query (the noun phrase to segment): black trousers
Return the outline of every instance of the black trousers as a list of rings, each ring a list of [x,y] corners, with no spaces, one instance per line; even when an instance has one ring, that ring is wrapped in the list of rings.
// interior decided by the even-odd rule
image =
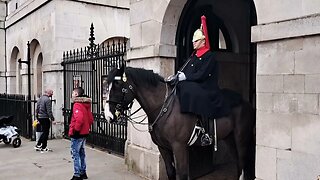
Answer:
[[[38,141],[37,144],[39,147],[42,143],[42,149],[45,149],[47,146],[47,142],[49,134],[50,126],[50,122],[49,118],[40,118],[38,119],[40,123],[40,124],[42,127],[42,132],[43,132]]]

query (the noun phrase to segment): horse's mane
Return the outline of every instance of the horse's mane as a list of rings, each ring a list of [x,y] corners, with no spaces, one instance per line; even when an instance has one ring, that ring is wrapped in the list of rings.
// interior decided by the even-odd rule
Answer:
[[[142,68],[138,68],[128,67],[126,69],[125,67],[125,72],[128,77],[132,78],[133,81],[139,86],[147,86],[145,85],[157,86],[159,82],[164,82],[164,78],[158,74],[153,72],[153,70],[147,70]],[[122,74],[121,70],[117,69],[114,69],[110,71],[108,75],[108,84],[114,80],[115,76],[121,76],[122,78]]]

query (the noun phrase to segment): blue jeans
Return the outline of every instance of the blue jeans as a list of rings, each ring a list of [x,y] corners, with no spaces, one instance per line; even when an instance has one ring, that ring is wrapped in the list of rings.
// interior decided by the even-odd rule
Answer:
[[[82,174],[86,173],[86,169],[85,152],[85,145],[86,139],[84,138],[79,138],[77,139],[71,138],[71,153],[74,164],[74,176],[78,176],[78,177]]]

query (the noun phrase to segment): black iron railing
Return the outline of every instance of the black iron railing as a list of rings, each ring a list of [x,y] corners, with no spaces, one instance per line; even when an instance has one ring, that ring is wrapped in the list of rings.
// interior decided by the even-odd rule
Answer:
[[[28,101],[26,100],[26,96],[22,95],[8,94],[0,94],[0,116],[6,116],[13,115],[14,117],[13,122],[12,120],[11,125],[18,127],[21,131],[20,135],[21,135],[27,138],[31,138],[33,134],[30,134],[28,116],[28,110],[27,105],[28,107]]]
[[[64,100],[65,98],[63,114],[64,113],[64,131],[67,138],[71,116],[71,97],[73,88],[78,87],[82,87],[87,95],[92,98],[92,111],[94,115],[94,122],[91,129],[90,135],[87,140],[88,143],[102,147],[112,152],[122,155],[124,154],[124,144],[127,138],[127,128],[126,124],[110,124],[103,118],[103,106],[105,101],[106,85],[106,78],[110,70],[114,68],[118,68],[125,63],[124,59],[126,51],[126,38],[119,38],[97,46],[94,42],[95,38],[94,39],[93,25],[91,25],[90,31],[89,46],[82,48],[64,52],[62,64],[64,71]]]

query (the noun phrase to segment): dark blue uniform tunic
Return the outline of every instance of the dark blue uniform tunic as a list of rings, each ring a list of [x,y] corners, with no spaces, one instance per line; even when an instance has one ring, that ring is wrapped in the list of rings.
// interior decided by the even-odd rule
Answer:
[[[218,85],[218,65],[216,61],[212,52],[208,51],[199,58],[194,55],[183,71],[185,74],[187,80],[179,82],[177,86],[179,99],[181,106],[181,112],[186,113],[192,113],[209,118],[218,118],[226,115],[230,113],[230,107],[225,102]]]

